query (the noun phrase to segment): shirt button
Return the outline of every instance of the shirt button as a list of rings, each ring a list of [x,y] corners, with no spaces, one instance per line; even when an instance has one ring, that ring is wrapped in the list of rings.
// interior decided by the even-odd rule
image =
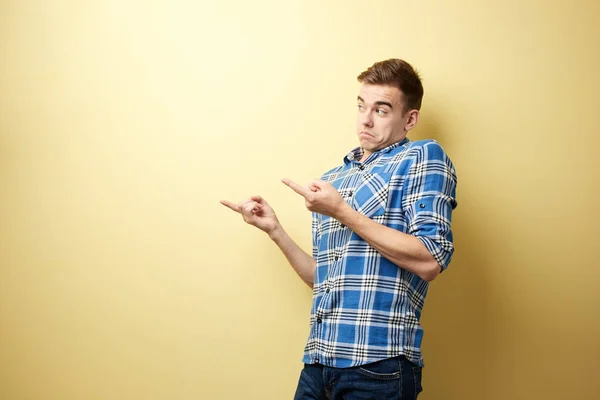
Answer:
[[[314,363],[319,363],[319,359],[317,358],[315,358],[314,361]]]
[[[322,323],[322,319],[321,318],[317,318],[317,323]]]
[[[330,289],[328,287],[326,290],[326,293],[330,293]]]
[[[361,166],[360,164],[358,168],[361,170],[365,170],[363,169],[365,168],[363,164],[361,164]]]
[[[336,262],[339,258],[339,256],[335,256],[335,257]]]

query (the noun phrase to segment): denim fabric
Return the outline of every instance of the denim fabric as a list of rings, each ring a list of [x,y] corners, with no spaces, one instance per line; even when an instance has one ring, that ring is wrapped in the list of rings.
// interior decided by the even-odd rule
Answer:
[[[408,360],[404,356],[400,356],[360,366],[347,368],[337,368],[324,366],[320,364],[305,364],[300,376],[294,400],[356,400],[360,399],[387,400],[415,400],[422,389],[421,382],[422,368]]]

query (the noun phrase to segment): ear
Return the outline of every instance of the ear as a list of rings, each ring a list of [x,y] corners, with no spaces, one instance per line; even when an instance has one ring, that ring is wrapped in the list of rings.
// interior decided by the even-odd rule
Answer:
[[[419,119],[419,114],[420,114],[419,110],[413,109],[407,112],[406,116],[405,131],[409,131],[415,127]]]

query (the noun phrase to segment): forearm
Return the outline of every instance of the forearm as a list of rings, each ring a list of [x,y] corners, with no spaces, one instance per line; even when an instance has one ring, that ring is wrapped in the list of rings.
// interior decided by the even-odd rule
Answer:
[[[419,276],[426,281],[431,281],[440,273],[441,269],[437,261],[420,240],[416,237],[385,226],[374,221],[351,208],[347,206],[337,217],[337,219],[362,238],[386,258],[395,264]]]
[[[292,267],[300,277],[308,286],[312,288],[314,283],[314,275],[316,266],[316,262],[313,257],[301,249],[285,231],[283,227],[279,227],[269,234],[270,238],[275,242],[285,256]]]

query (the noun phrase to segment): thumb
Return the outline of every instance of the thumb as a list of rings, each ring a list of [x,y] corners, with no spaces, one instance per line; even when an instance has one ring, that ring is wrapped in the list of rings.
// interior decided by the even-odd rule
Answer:
[[[315,187],[316,188],[319,190],[321,190],[326,186],[326,182],[325,182],[321,180],[316,180],[316,179],[311,182],[311,187]]]

